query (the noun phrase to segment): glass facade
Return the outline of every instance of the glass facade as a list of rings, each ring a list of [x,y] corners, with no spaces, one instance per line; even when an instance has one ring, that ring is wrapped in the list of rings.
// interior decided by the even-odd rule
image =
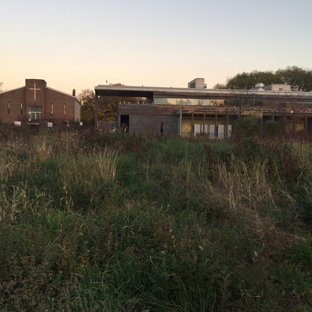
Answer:
[[[202,99],[182,98],[154,98],[154,104],[161,105],[161,104],[166,105],[178,105],[205,106],[216,106],[223,105],[224,101],[223,100],[209,99]]]
[[[154,98],[154,104],[159,105],[168,105],[191,106],[227,106],[248,107],[252,107],[275,108],[290,108],[294,106],[302,108],[309,108],[312,106],[311,103],[288,102],[284,101],[274,101],[262,100],[250,98],[236,98],[224,100],[216,99],[203,99],[181,98],[167,98]]]

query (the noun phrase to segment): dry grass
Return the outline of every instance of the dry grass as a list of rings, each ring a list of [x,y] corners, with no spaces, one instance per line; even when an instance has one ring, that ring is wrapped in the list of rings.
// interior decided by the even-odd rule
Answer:
[[[286,307],[294,311],[308,311],[311,306],[311,234],[309,226],[303,222],[301,211],[310,207],[311,187],[311,147],[292,142],[277,143],[250,141],[245,145],[228,142],[187,141],[179,139],[144,137],[125,135],[116,136],[103,134],[83,142],[76,134],[61,136],[38,135],[23,141],[14,141],[0,147],[0,177],[1,181],[0,196],[0,310],[36,311],[40,310],[89,311],[283,311]]]

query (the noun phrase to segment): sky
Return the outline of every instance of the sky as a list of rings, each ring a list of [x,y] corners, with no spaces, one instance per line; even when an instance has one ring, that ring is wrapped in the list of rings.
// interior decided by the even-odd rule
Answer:
[[[312,69],[312,41],[311,37],[312,21],[312,0],[287,1],[283,0],[196,0],[87,0],[2,0],[0,6],[0,36],[1,40],[0,53],[0,80],[3,91],[25,86],[25,79],[31,78],[44,79],[49,87],[68,93],[75,89],[77,95],[84,89],[94,89],[96,85],[120,83],[129,86],[187,87],[188,82],[196,78],[204,78],[208,88],[212,88],[216,83],[226,83],[227,79],[243,72],[260,71],[272,71],[294,65],[306,69]]]

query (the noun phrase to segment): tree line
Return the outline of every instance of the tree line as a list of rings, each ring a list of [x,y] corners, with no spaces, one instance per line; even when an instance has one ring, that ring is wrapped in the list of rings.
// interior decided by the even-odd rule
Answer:
[[[312,70],[305,69],[295,66],[289,66],[284,69],[279,69],[276,71],[259,71],[255,70],[249,73],[248,72],[238,73],[233,78],[228,78],[225,84],[219,83],[214,86],[215,89],[244,89],[248,90],[254,87],[258,83],[262,83],[266,85],[275,84],[288,84],[292,86],[298,86],[299,91],[312,91]]]

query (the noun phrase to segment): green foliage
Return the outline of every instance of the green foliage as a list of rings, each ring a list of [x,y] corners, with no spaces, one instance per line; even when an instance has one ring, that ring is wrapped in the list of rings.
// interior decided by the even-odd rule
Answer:
[[[276,72],[272,71],[258,71],[256,70],[249,73],[245,72],[236,74],[233,78],[228,78],[226,84],[217,84],[214,88],[241,89],[246,89],[248,90],[254,87],[258,83],[264,83],[265,85],[276,84],[289,84],[292,86],[298,86],[301,91],[312,91],[312,70],[303,69],[296,66],[289,66],[284,69],[278,69]]]
[[[276,76],[283,81],[283,83],[292,85],[293,86],[298,86],[299,90],[302,91],[311,91],[312,89],[312,70],[307,70],[300,68],[296,66],[289,66],[284,69],[280,69],[276,71]]]
[[[4,141],[8,140],[8,139],[13,137],[13,127],[10,125],[6,123],[2,123],[1,118],[0,121],[0,141]]]
[[[89,89],[85,89],[87,90],[82,90],[82,91],[77,97],[78,99],[81,103],[81,121],[85,124],[87,125],[94,124],[95,120],[95,115],[94,100],[95,94],[94,96],[94,91]]]
[[[219,83],[213,86],[215,87],[212,88],[217,89],[227,89],[227,88],[226,84],[221,84]]]
[[[273,136],[279,134],[281,131],[281,124],[279,122],[272,120],[268,120],[264,125],[264,131],[265,135],[269,136]]]
[[[269,138],[249,137],[234,141],[191,141],[186,139],[103,133],[77,135],[71,133],[63,137],[40,134],[26,139],[22,137],[5,141],[0,150],[0,310],[7,311],[220,311],[306,311],[311,308],[311,278],[312,252],[310,220],[311,202],[311,145],[306,142]]]
[[[237,130],[242,133],[246,136],[254,136],[259,134],[260,132],[260,118],[256,115],[249,114],[249,115],[242,116],[238,121],[237,126]]]
[[[248,90],[255,87],[256,84],[260,82],[266,84],[264,85],[269,85],[273,83],[283,83],[281,79],[276,74],[271,71],[262,72],[256,71],[252,71],[254,72],[248,73],[244,72],[233,77],[228,79],[226,85],[227,89],[244,89]]]

